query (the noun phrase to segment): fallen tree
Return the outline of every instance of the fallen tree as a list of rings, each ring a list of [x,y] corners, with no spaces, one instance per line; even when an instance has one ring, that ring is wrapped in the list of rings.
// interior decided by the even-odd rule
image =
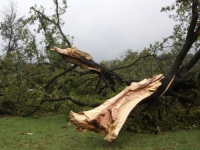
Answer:
[[[114,97],[108,100],[97,108],[77,114],[73,112],[70,113],[71,121],[77,125],[77,130],[92,130],[100,133],[105,136],[105,140],[111,142],[115,140],[122,126],[131,110],[139,103],[142,101],[155,101],[164,95],[178,98],[183,104],[188,102],[199,106],[199,102],[197,100],[188,97],[181,93],[181,89],[183,88],[187,89],[187,84],[191,84],[191,79],[184,77],[188,72],[198,61],[200,57],[199,49],[190,60],[183,64],[183,62],[187,54],[196,40],[198,39],[200,30],[200,26],[198,22],[198,18],[199,12],[197,11],[199,7],[199,1],[192,1],[191,5],[184,2],[180,2],[180,9],[187,6],[192,11],[188,13],[193,17],[190,18],[188,30],[185,40],[171,67],[168,72],[164,76],[160,75],[155,76],[151,79],[147,79],[140,82],[131,84],[130,86]],[[90,56],[84,53],[78,53],[81,52],[74,48],[69,48],[64,50],[54,47],[54,50],[58,52],[62,57],[67,62],[73,63],[85,69],[91,70],[101,74],[109,88],[109,86],[103,73],[104,68],[99,65],[92,60]],[[172,38],[176,39],[178,35],[174,35]],[[125,103],[123,102],[128,101]]]
[[[97,64],[90,55],[73,47],[69,37],[64,34],[61,28],[64,24],[61,18],[67,7],[66,3],[60,8],[58,0],[54,0],[55,14],[48,16],[44,14],[44,9],[36,6],[31,8],[32,12],[32,16],[26,21],[30,20],[31,24],[35,21],[39,21],[37,32],[42,32],[45,39],[43,42],[46,52],[44,59],[50,62],[40,62],[36,63],[37,67],[34,68],[27,65],[28,68],[24,71],[24,67],[18,67],[18,69],[7,69],[11,77],[17,77],[17,83],[10,81],[7,71],[4,74],[9,80],[0,86],[0,97],[7,102],[1,103],[4,108],[10,108],[13,101],[18,105],[25,107],[30,106],[31,108],[29,112],[34,108],[30,115],[37,111],[45,103],[51,102],[70,101],[68,104],[75,106],[90,107],[97,107],[95,109],[81,113],[71,113],[71,120],[78,125],[79,130],[90,128],[106,136],[107,141],[113,141],[117,136],[122,124],[116,123],[116,117],[120,118],[123,111],[128,111],[123,119],[126,120],[128,113],[134,108],[133,113],[128,117],[136,118],[138,126],[142,126],[144,117],[140,114],[146,114],[146,118],[153,122],[153,126],[157,125],[152,118],[155,118],[161,122],[166,123],[163,118],[167,116],[169,112],[172,114],[175,120],[188,120],[187,116],[197,118],[197,122],[191,124],[200,125],[200,115],[198,115],[200,94],[199,89],[200,87],[199,82],[200,78],[199,65],[200,54],[199,45],[200,26],[199,19],[199,1],[194,0],[190,1],[177,1],[171,6],[162,9],[164,11],[177,10],[177,14],[171,16],[175,21],[179,21],[178,25],[175,25],[173,35],[163,39],[163,42],[157,42],[136,55],[130,55],[119,61],[120,63],[115,64],[111,67],[105,63]],[[164,74],[160,79],[141,87],[135,83],[135,90],[124,90],[121,98],[116,99],[117,95],[104,103],[103,99],[108,99],[108,96],[112,94],[112,96],[127,86],[131,86],[132,81],[138,82],[143,79],[158,74]],[[159,54],[164,54],[168,51],[175,59],[166,60],[161,58]],[[139,94],[139,99],[136,103],[134,96],[134,92],[140,92],[144,89],[147,93],[152,92],[145,98],[146,93]],[[53,49],[58,52],[67,63],[72,63],[66,65],[58,56],[49,49],[53,46],[58,46]],[[2,61],[1,69],[5,69],[8,64]],[[161,103],[162,109],[158,108],[152,104]],[[157,82],[160,84],[154,88],[149,88]],[[8,95],[7,91],[11,91],[12,97],[5,97]],[[182,114],[187,110],[192,110],[192,113]],[[104,123],[105,117],[108,117],[110,122]],[[157,75],[151,79],[144,80],[145,82],[157,78]],[[92,114],[97,108],[98,112],[95,116]],[[185,108],[175,107],[177,103]],[[27,92],[29,88],[34,89],[33,92]],[[124,98],[131,99],[124,103]],[[114,122],[116,124],[115,128],[111,129]],[[174,107],[177,113],[171,111]],[[131,104],[134,103],[130,108],[127,104]],[[149,111],[149,109],[153,109],[153,113]],[[152,125],[148,121],[147,126]],[[153,63],[148,60],[154,59]],[[26,87],[21,84],[25,82]],[[96,96],[102,97],[99,100]],[[168,44],[166,40],[171,40]],[[28,49],[32,49],[29,44]],[[84,128],[80,126],[90,126]],[[124,110],[125,106],[129,109]],[[194,106],[197,110],[193,111]],[[138,108],[140,109],[133,115]],[[75,93],[70,92],[76,90]],[[69,110],[77,110],[75,108]],[[23,87],[19,88],[20,84]],[[164,114],[167,108],[166,115]],[[174,123],[174,120],[169,120]],[[158,115],[161,116],[159,120]]]
[[[84,131],[89,130],[97,132],[105,136],[105,140],[109,142],[113,142],[117,137],[130,112],[138,103],[147,98],[156,92],[157,88],[162,84],[160,80],[165,77],[161,74],[148,79],[145,79],[139,82],[132,82],[130,86],[126,87],[124,90],[114,97],[106,101],[101,105],[91,110],[80,113],[74,113],[72,110],[70,113],[70,119],[72,123],[74,123],[79,131]],[[61,49],[54,46],[53,50],[58,52],[64,60],[68,63],[72,63],[78,65],[83,68],[90,70],[94,70],[101,73],[101,68],[97,69],[98,65],[92,61],[92,57],[88,54],[81,51],[74,47],[73,48]],[[171,81],[167,87],[167,89],[169,86],[172,82]],[[161,96],[164,94],[162,92]]]
[[[81,131],[85,131],[89,130],[92,131],[97,132],[104,136],[106,141],[111,142],[115,141],[119,133],[129,114],[136,106],[138,104],[143,101],[149,101],[161,97],[172,87],[174,87],[170,85],[174,82],[175,75],[171,78],[169,82],[166,82],[166,77],[161,74],[148,79],[145,79],[139,82],[133,82],[121,92],[112,98],[108,99],[101,105],[91,110],[78,113],[70,112],[70,118],[71,122],[77,126],[77,130]],[[94,71],[98,73],[103,70],[101,66],[95,63],[90,55],[81,51],[74,47],[65,49],[61,49],[57,47],[54,47],[53,50],[59,53],[62,58],[68,63],[72,63],[81,67],[85,69]],[[164,87],[163,85],[164,82]]]
[[[107,100],[101,105],[100,106],[88,111],[86,111],[79,113],[74,113],[72,110],[70,113],[70,121],[76,125],[78,130],[81,131],[92,130],[90,131],[98,132],[104,136],[105,136],[105,140],[109,142],[113,142],[117,137],[119,133],[129,114],[136,105],[140,102],[154,93],[161,84],[160,80],[165,76],[161,74],[149,79],[145,79],[137,83],[133,82],[130,86],[127,87],[121,92],[117,95],[112,98]]]

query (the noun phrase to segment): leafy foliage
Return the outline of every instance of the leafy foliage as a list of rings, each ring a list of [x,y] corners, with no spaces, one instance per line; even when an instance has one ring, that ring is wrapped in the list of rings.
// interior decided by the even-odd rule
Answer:
[[[176,13],[168,16],[178,23],[174,27],[174,31],[172,35],[147,47],[140,53],[129,49],[118,59],[107,61],[102,61],[100,65],[104,72],[102,74],[94,71],[84,70],[73,64],[67,64],[55,53],[51,51],[52,46],[57,46],[62,48],[71,47],[73,44],[73,36],[67,35],[62,32],[62,27],[64,26],[64,22],[61,17],[65,12],[67,8],[67,4],[65,0],[58,4],[58,0],[54,0],[54,13],[51,15],[45,15],[45,8],[42,6],[37,6],[31,7],[29,16],[17,17],[17,9],[12,1],[10,5],[2,14],[4,19],[0,24],[1,37],[4,41],[3,50],[4,54],[0,59],[0,113],[6,113],[18,115],[32,114],[40,109],[40,112],[49,111],[59,111],[68,115],[70,110],[81,111],[89,109],[87,108],[97,106],[105,100],[113,96],[132,82],[136,82],[162,72],[170,79],[169,75],[173,71],[172,66],[172,62],[176,62],[177,57],[182,51],[188,37],[192,19],[192,6],[197,1],[177,1],[171,6],[163,7],[161,11],[172,12],[176,9]],[[141,132],[146,130],[155,133],[161,129],[166,130],[177,126],[186,128],[199,125],[200,124],[199,117],[199,83],[200,76],[198,59],[200,58],[199,53],[199,36],[196,40],[192,41],[191,46],[185,54],[183,62],[180,61],[180,65],[177,70],[173,69],[177,78],[176,79],[172,89],[163,97],[147,101],[140,105],[131,113],[127,123],[127,130]],[[199,25],[194,27],[193,35],[199,31]],[[199,2],[196,10],[199,14]]]

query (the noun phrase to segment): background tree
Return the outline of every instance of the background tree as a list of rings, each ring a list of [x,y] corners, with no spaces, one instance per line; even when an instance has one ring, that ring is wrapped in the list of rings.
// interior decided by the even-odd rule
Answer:
[[[182,120],[187,120],[187,125],[195,124],[199,124],[200,117],[198,112],[199,102],[199,67],[198,61],[200,57],[199,42],[199,1],[195,0],[189,1],[177,1],[171,6],[164,7],[161,11],[169,11],[176,10],[175,14],[169,16],[178,23],[174,27],[174,31],[172,35],[162,40],[151,45],[140,53],[128,49],[122,57],[122,58],[110,61],[102,61],[100,65],[93,61],[86,61],[90,65],[99,67],[101,71],[85,70],[73,64],[67,64],[55,53],[49,50],[54,46],[62,48],[72,47],[73,38],[63,33],[62,28],[64,23],[61,17],[65,12],[67,5],[66,1],[60,3],[56,0],[53,1],[54,7],[54,14],[50,16],[46,15],[44,7],[35,6],[31,8],[31,12],[29,18],[21,17],[22,21],[14,16],[12,26],[8,26],[9,17],[1,23],[1,35],[5,41],[4,49],[11,51],[12,57],[2,57],[1,61],[3,72],[0,78],[1,102],[2,108],[6,108],[3,101],[10,101],[14,105],[11,110],[20,114],[31,114],[40,108],[54,110],[63,110],[67,113],[70,109],[77,110],[81,110],[96,106],[104,101],[101,100],[109,98],[134,81],[138,81],[156,74],[162,73],[166,76],[162,81],[162,86],[151,96],[140,103],[130,116],[127,122],[129,130],[141,131],[143,129],[150,127],[157,131],[157,126],[170,125],[165,128],[170,128],[174,126],[174,120],[180,121],[178,125],[180,126]],[[15,60],[20,58],[20,66],[16,70]],[[36,42],[36,33],[42,35],[41,41]],[[33,31],[28,30],[28,27],[35,24],[38,25]],[[8,10],[3,16],[9,16]],[[9,50],[15,42],[13,49]],[[43,103],[52,101],[56,103]],[[9,28],[5,34],[5,28]],[[15,24],[19,28],[14,28]],[[27,89],[33,89],[31,92]],[[17,42],[13,39],[18,39]],[[84,108],[78,106],[85,106]]]

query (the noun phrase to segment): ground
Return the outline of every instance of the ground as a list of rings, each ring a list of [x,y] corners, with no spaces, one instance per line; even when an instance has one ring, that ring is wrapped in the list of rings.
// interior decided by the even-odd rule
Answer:
[[[176,149],[185,150],[200,150],[200,130],[178,130],[175,132],[161,132],[156,135],[150,134],[145,134],[129,132],[122,130],[117,140],[113,143],[108,143],[104,141],[102,136],[96,133],[90,132],[84,133],[76,131],[74,125],[68,125],[68,122],[63,115],[54,115],[56,116],[41,117],[37,119],[29,117],[24,118],[22,117],[4,116],[0,116],[0,150],[4,150],[19,149],[17,150],[29,149],[38,150],[36,149],[59,150],[98,150],[161,150],[171,150]]]

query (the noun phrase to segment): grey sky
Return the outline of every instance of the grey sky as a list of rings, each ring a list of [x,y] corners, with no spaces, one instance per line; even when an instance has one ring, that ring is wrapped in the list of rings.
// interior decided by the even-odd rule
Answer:
[[[112,59],[119,58],[122,53],[127,49],[131,49],[135,51],[142,49],[149,46],[149,44],[162,39],[162,37],[166,37],[172,34],[174,22],[168,18],[168,14],[160,11],[163,6],[168,6],[175,2],[175,0],[68,0],[67,2],[69,7],[66,13],[63,17],[65,24],[63,30],[65,33],[75,37],[73,45],[79,49],[86,52],[91,54],[95,61],[108,60]],[[16,0],[19,5],[19,11],[20,15],[27,15],[30,7],[35,4],[39,5],[43,5],[48,11],[53,5],[52,0]],[[7,5],[9,1],[0,0],[5,5]]]

